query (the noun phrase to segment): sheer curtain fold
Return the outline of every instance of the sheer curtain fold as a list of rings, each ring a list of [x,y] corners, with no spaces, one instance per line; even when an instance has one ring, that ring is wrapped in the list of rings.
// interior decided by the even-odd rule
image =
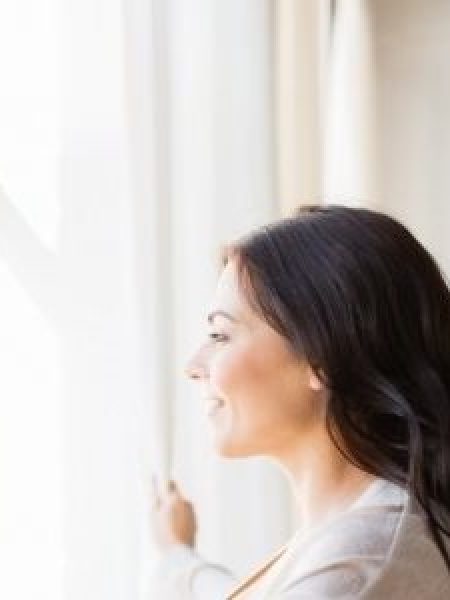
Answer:
[[[328,201],[366,204],[372,202],[376,194],[375,151],[375,137],[374,62],[370,5],[366,0],[346,2],[280,0],[277,4],[276,19],[276,75],[277,156],[278,190],[282,214],[288,214],[301,202],[324,202]]]
[[[320,202],[323,194],[324,178],[324,125],[325,91],[330,39],[330,4],[328,0],[281,0],[275,3],[275,74],[274,85],[276,124],[276,147],[277,191],[281,214],[289,214],[294,207],[303,201],[310,202]]]
[[[200,400],[200,390],[184,377],[183,368],[189,355],[206,334],[206,312],[212,297],[217,276],[217,254],[220,244],[277,215],[279,210],[274,196],[273,47],[273,2],[254,0],[246,3],[235,1],[223,3],[174,2],[171,6],[169,37],[170,55],[170,160],[172,185],[170,199],[172,210],[174,318],[175,342],[173,357],[175,394],[175,450],[173,472],[197,506],[199,521],[198,544],[204,555],[241,573],[279,542],[290,528],[289,500],[280,476],[260,461],[238,462],[224,461],[216,456],[208,434]],[[246,531],[236,546],[236,531]],[[260,523],[269,524],[264,533]]]
[[[371,7],[374,4],[367,0],[354,0],[347,2],[339,0],[335,4],[330,35],[330,46],[326,90],[326,100],[324,104],[324,199],[331,201],[359,205],[369,205],[374,203],[377,195],[377,185],[375,133],[376,124],[374,35]]]
[[[125,19],[127,102],[135,217],[135,263],[141,323],[141,352],[148,362],[142,377],[149,401],[142,414],[147,416],[146,464],[164,477],[174,476],[196,507],[199,521],[198,546],[203,555],[243,573],[286,537],[291,528],[291,507],[286,487],[279,474],[259,460],[245,464],[224,461],[214,455],[200,401],[200,391],[188,381],[183,372],[186,359],[206,333],[205,318],[217,277],[217,253],[221,243],[280,213],[275,197],[273,90],[273,2],[266,1],[216,3],[183,1],[153,2],[150,8],[137,0],[126,4]],[[246,531],[237,546],[235,532]]]

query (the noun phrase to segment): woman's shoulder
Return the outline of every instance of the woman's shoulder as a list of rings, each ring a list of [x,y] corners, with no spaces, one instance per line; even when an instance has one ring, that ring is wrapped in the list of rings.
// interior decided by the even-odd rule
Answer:
[[[412,500],[406,507],[392,540],[387,549],[386,556],[378,571],[361,597],[367,600],[375,600],[389,597],[393,598],[408,597],[408,600],[421,600],[425,598],[429,600],[442,600],[442,598],[450,598],[450,574],[442,556],[429,531],[425,517],[422,512]],[[450,539],[447,538],[446,545],[450,551]]]
[[[422,598],[441,598],[443,591],[450,591],[450,580],[445,564],[427,530],[425,519],[404,489],[384,480],[379,480],[351,509],[308,536],[297,536],[292,547],[289,573],[283,584],[284,598],[294,597],[304,590],[319,597],[358,598],[376,599],[389,597],[396,598],[408,593],[410,600]]]

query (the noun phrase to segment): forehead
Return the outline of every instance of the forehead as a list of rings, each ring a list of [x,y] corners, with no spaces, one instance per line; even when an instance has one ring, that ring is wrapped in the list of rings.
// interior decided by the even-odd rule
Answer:
[[[217,281],[216,290],[215,295],[228,295],[236,297],[240,297],[241,293],[239,289],[238,280],[237,270],[235,264],[230,260],[222,270]]]
[[[253,313],[242,291],[239,286],[238,275],[236,267],[232,260],[226,264],[219,276],[213,297],[211,307],[212,310],[221,309],[231,312],[237,317],[246,318],[250,318]]]

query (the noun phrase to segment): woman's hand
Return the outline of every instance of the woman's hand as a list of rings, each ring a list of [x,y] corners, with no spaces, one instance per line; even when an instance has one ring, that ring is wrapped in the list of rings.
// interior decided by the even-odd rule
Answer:
[[[180,543],[194,547],[197,526],[195,513],[192,504],[185,499],[182,495],[174,481],[169,481],[166,485],[158,486],[157,479],[153,475],[153,496],[151,510],[151,523],[153,536],[157,546],[161,549],[167,549],[171,546]]]

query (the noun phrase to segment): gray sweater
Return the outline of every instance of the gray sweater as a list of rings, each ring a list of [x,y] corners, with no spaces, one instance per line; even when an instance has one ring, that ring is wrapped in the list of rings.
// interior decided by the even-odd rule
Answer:
[[[425,519],[417,503],[401,488],[382,479],[377,479],[369,487],[345,512],[304,533],[300,530],[280,549],[247,577],[244,581],[238,582],[231,572],[223,567],[206,561],[195,550],[183,545],[172,548],[160,561],[154,572],[154,584],[158,589],[158,598],[162,600],[322,600],[330,599],[349,600],[355,599],[376,600],[450,600],[450,574],[426,527]]]

